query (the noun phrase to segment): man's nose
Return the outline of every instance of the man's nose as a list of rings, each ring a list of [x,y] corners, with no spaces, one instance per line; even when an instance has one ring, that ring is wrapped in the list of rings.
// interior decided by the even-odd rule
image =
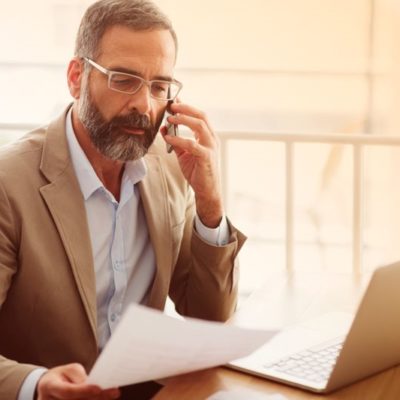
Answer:
[[[150,87],[144,83],[139,90],[135,94],[131,95],[129,103],[129,109],[135,109],[139,114],[146,115],[150,116],[150,113],[152,104],[152,100],[150,94]]]

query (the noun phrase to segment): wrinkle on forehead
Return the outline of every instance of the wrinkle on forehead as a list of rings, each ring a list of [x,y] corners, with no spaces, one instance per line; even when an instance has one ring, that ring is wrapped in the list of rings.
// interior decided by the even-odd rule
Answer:
[[[168,30],[135,31],[129,28],[122,26],[113,26],[106,31],[100,43],[100,53],[99,58],[103,60],[107,59],[108,63],[112,63],[114,65],[119,62],[127,63],[126,67],[133,66],[136,70],[138,67],[145,68],[150,68],[154,73],[166,75],[172,74],[175,63],[175,58],[176,54],[174,41],[171,34]]]

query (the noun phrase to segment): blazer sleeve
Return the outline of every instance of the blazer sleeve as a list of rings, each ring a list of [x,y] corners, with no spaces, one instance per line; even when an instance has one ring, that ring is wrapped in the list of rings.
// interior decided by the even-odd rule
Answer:
[[[204,319],[220,321],[225,321],[231,316],[235,309],[237,301],[237,290],[239,271],[238,253],[247,238],[228,221],[230,236],[228,244],[221,246],[216,246],[203,241],[194,228],[195,205],[192,190],[187,190],[187,203],[185,225],[178,258],[171,281],[169,295],[174,303],[177,311],[182,315]]]
[[[8,199],[0,180],[0,314],[2,307],[6,300],[13,276],[17,273],[17,258],[18,250],[16,245],[17,241],[17,226],[13,218],[13,213]],[[0,399],[17,399],[20,388],[25,378],[36,366],[28,364],[21,364],[0,355]],[[0,331],[0,343],[2,342],[1,337],[1,328]]]

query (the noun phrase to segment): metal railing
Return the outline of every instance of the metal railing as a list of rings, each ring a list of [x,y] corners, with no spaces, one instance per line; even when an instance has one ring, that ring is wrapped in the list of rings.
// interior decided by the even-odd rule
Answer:
[[[316,134],[294,133],[254,133],[232,132],[218,132],[221,143],[221,164],[224,199],[228,199],[229,188],[227,184],[228,180],[228,162],[229,154],[228,145],[230,141],[252,141],[279,142],[285,145],[285,185],[286,191],[285,195],[286,253],[286,267],[289,272],[293,271],[294,239],[294,173],[293,169],[296,144],[302,143],[351,145],[353,154],[353,200],[352,245],[353,273],[357,275],[362,274],[363,220],[365,203],[364,198],[364,150],[366,146],[400,146],[400,136],[386,136],[359,134]]]
[[[39,126],[39,124],[27,123],[0,123],[0,131],[25,131],[27,132]]]
[[[249,141],[278,142],[284,144],[285,150],[285,215],[286,235],[285,239],[286,267],[288,271],[293,271],[294,237],[294,161],[296,144],[302,143],[351,145],[353,154],[353,203],[352,244],[353,272],[360,275],[362,271],[363,219],[365,202],[364,201],[364,150],[366,146],[400,146],[400,136],[388,136],[357,134],[334,134],[280,133],[272,133],[218,132],[221,144],[221,167],[224,197],[227,202],[229,192],[228,181],[228,161],[229,155],[228,145],[230,141]],[[0,130],[31,130],[36,125],[30,124],[0,124]]]

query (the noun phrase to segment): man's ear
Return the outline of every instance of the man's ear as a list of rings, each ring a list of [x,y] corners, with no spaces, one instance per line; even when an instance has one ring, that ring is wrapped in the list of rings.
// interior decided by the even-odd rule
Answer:
[[[67,73],[67,77],[68,85],[70,93],[74,99],[79,99],[81,90],[82,81],[83,77],[84,67],[83,61],[79,58],[74,57],[69,63]]]

